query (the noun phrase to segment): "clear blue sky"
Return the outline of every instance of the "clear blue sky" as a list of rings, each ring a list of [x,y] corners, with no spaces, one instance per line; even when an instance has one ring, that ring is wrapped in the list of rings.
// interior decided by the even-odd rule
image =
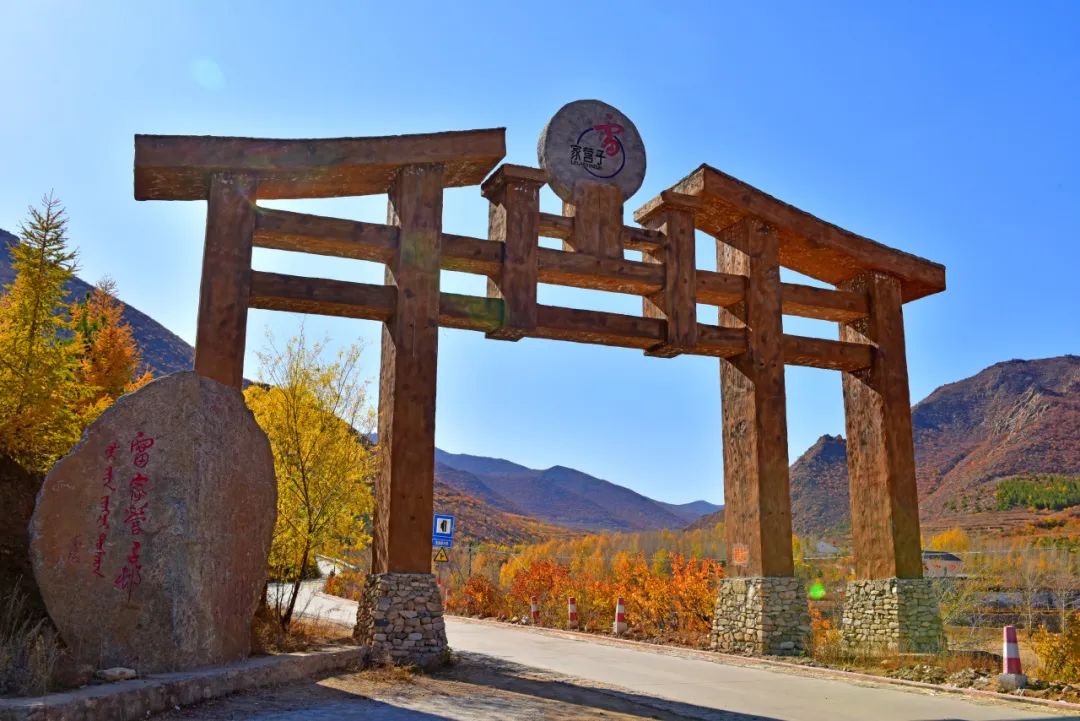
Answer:
[[[1077,270],[1080,256],[1080,3],[507,3],[303,3],[268,2],[62,3],[39,1],[0,5],[0,227],[14,231],[27,205],[52,188],[68,206],[84,278],[115,277],[122,298],[193,342],[205,203],[136,203],[132,196],[132,137],[136,132],[279,137],[359,136],[506,126],[509,162],[536,165],[535,142],[544,123],[566,101],[595,96],[632,116],[646,142],[650,172],[628,212],[705,161],[836,224],[947,265],[949,291],[906,306],[912,400],[997,361],[1080,352]],[[701,358],[649,359],[634,351],[531,340],[505,344],[461,331],[441,332],[437,443],[448,451],[501,456],[534,467],[570,465],[667,501],[723,500],[717,360]],[[844,431],[839,375],[823,371],[788,369],[789,436],[792,460],[821,434]],[[377,282],[382,272],[364,264],[257,251],[256,268]],[[365,373],[377,377],[378,329],[375,323],[309,317],[308,335],[368,343]],[[476,187],[448,191],[444,225],[449,232],[484,235],[487,209]],[[637,298],[541,288],[541,301],[637,313]],[[277,205],[382,222],[384,197]],[[255,354],[269,325],[279,337],[296,331],[300,317],[253,311],[249,328],[248,376],[256,376]],[[483,294],[481,278],[444,274],[444,289]],[[788,331],[836,337],[830,324],[784,319]],[[699,238],[700,265],[715,267],[710,242]]]

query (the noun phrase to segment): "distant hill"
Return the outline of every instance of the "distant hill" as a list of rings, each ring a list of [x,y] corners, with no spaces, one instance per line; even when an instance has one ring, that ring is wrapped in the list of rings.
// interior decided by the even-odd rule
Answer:
[[[940,520],[992,509],[996,483],[1007,476],[1026,473],[1080,474],[1080,356],[1069,355],[1037,360],[1013,360],[996,364],[971,377],[939,388],[912,408],[917,479],[922,517],[938,527]],[[823,436],[791,466],[793,524],[797,533],[818,533],[844,527],[850,522],[846,451],[843,438]],[[996,525],[1022,516],[1014,512],[982,522]]]
[[[505,512],[522,514],[568,528],[591,531],[634,531],[684,527],[689,522],[717,507],[704,501],[681,504],[664,504],[623,487],[571,468],[556,466],[542,470],[531,469],[503,459],[449,453],[437,450],[436,478],[461,492],[472,495]]]
[[[459,492],[440,480],[436,480],[435,491],[435,507],[441,513],[455,514],[458,531],[455,539],[458,544],[467,544],[473,542],[509,546],[542,542],[555,538],[574,536],[573,531],[518,514],[509,513],[498,510],[475,496]]]
[[[194,349],[179,337],[145,314],[129,305],[124,304],[123,318],[132,328],[134,337],[141,351],[144,365],[152,371],[155,377],[182,370],[189,370],[193,367]],[[11,265],[10,249],[20,241],[15,235],[0,229],[0,286],[6,286],[14,280],[15,275]],[[77,277],[68,284],[68,301],[80,300],[92,290],[92,285]]]

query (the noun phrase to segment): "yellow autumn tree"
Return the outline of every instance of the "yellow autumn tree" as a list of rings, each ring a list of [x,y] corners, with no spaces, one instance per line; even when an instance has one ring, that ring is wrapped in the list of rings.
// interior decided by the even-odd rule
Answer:
[[[92,290],[82,302],[74,305],[72,310],[81,358],[75,375],[88,394],[79,412],[84,422],[90,422],[121,395],[137,389],[151,380],[152,374],[147,370],[140,373],[141,353],[134,339],[131,326],[122,320],[123,306],[117,299],[115,282],[106,277]]]
[[[43,198],[41,207],[29,207],[29,217],[22,225],[20,242],[11,249],[12,263],[16,276],[0,300],[0,451],[28,469],[44,471],[75,443],[82,426],[75,411],[84,393],[74,376],[78,363],[78,347],[72,340],[72,324],[64,300],[65,286],[74,274],[76,253],[67,246],[67,218],[61,202],[49,194]]]
[[[364,441],[374,419],[366,398],[366,384],[359,379],[360,347],[354,346],[337,354],[333,361],[324,361],[325,343],[308,343],[302,331],[282,348],[276,346],[271,336],[260,355],[261,381],[245,390],[246,401],[271,442],[278,485],[277,518],[269,561],[269,576],[289,589],[275,604],[282,627],[287,629],[293,617],[302,581],[318,554],[335,557],[367,546],[373,502],[371,489],[376,455]]]
[[[970,538],[966,532],[962,529],[957,527],[953,527],[940,532],[932,537],[926,545],[929,550],[957,552],[962,553],[968,550],[971,542]]]

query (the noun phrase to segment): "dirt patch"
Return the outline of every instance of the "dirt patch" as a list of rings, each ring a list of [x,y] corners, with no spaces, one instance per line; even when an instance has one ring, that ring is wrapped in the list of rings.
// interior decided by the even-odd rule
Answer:
[[[309,721],[361,719],[365,721],[419,721],[435,718],[460,721],[502,721],[506,719],[544,719],[548,721],[575,721],[600,718],[622,721],[645,718],[673,721],[716,717],[717,711],[639,696],[475,654],[459,654],[450,666],[431,675],[417,675],[397,669],[376,669],[330,677],[317,682],[294,684],[269,690],[246,693],[153,717],[157,721],[231,721],[238,719],[285,721]]]

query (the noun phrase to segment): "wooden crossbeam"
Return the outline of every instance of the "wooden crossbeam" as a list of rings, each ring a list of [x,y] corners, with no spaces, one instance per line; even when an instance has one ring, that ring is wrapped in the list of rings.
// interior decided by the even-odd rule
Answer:
[[[385,263],[389,262],[397,246],[399,230],[394,226],[299,213],[262,207],[257,207],[254,240],[254,246],[294,252],[300,252]]]
[[[256,247],[341,257],[385,263],[392,255],[397,242],[397,229],[392,226],[257,207],[254,243]],[[662,268],[656,265],[627,259],[605,259],[548,248],[537,248],[538,280],[543,283],[645,296],[656,293],[663,287],[664,275]],[[866,295],[853,292],[819,288],[797,284],[782,283],[783,313],[790,315],[843,322],[867,315]],[[502,249],[497,243],[481,238],[443,233],[441,269],[494,277],[499,274],[502,261]],[[696,299],[700,304],[726,306],[739,302],[745,293],[745,276],[699,270],[696,274]]]
[[[444,188],[479,184],[505,154],[505,128],[490,129],[379,137],[288,140],[201,136],[135,135],[135,199],[140,200],[196,200],[208,198],[210,176],[221,172],[249,174],[257,179],[257,199],[361,196],[388,192],[400,168],[414,164],[442,165]]]
[[[252,275],[250,306],[255,308],[385,321],[393,315],[395,291],[387,286],[255,271]],[[606,312],[537,305],[537,326],[530,337],[598,344],[647,350],[664,339],[664,320]],[[853,371],[870,367],[873,349],[870,345],[790,335],[783,335],[784,363],[826,369]],[[503,300],[444,292],[440,294],[439,325],[450,328],[489,332],[501,326]],[[735,357],[745,350],[745,329],[697,324],[697,345],[688,353],[717,357]]]
[[[392,316],[395,305],[396,289],[390,286],[305,277],[258,271],[254,271],[251,278],[250,307],[262,309],[386,321]]]
[[[844,371],[856,371],[870,367],[872,363],[874,348],[866,344],[785,334],[783,338],[783,354],[785,364]]]

